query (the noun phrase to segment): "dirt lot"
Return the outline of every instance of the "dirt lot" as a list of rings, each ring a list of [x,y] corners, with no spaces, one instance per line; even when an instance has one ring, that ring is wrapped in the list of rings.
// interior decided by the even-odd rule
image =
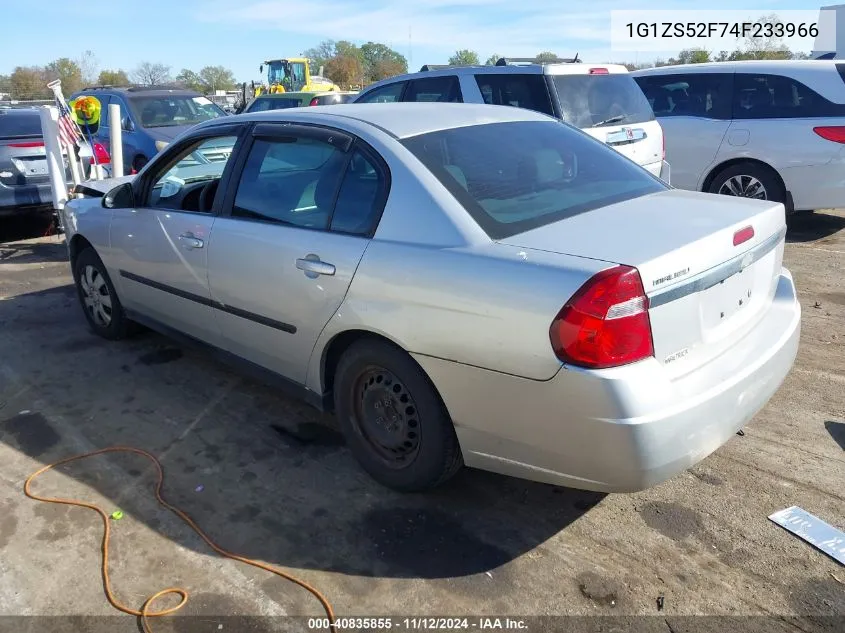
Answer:
[[[790,228],[785,262],[795,276],[804,310],[801,347],[795,368],[772,402],[735,438],[693,470],[651,490],[633,495],[604,495],[546,486],[468,470],[434,494],[403,496],[377,486],[356,466],[337,434],[313,411],[153,333],[120,344],[102,341],[88,332],[71,283],[63,241],[54,237],[32,238],[42,227],[6,227],[0,257],[0,615],[115,615],[105,598],[99,573],[101,522],[91,511],[38,503],[23,497],[22,484],[31,471],[63,457],[113,445],[139,446],[160,456],[166,471],[165,495],[188,512],[225,548],[287,568],[325,592],[339,615],[653,615],[632,621],[651,630],[679,633],[714,619],[684,619],[685,615],[751,616],[740,627],[764,623],[763,630],[845,631],[845,568],[767,520],[771,512],[795,504],[843,529],[845,504],[845,211],[798,216]],[[202,614],[203,630],[219,630],[212,615],[322,615],[318,602],[302,589],[214,554],[177,518],[156,505],[152,492],[153,472],[140,456],[101,456],[47,475],[39,488],[44,494],[81,497],[126,514],[113,524],[112,579],[117,596],[135,609],[160,588],[183,585],[192,594],[182,614]],[[137,631],[136,621],[128,617],[111,621],[110,631]],[[242,630],[271,631],[281,619],[261,618]],[[156,621],[156,631],[177,630],[179,617]]]

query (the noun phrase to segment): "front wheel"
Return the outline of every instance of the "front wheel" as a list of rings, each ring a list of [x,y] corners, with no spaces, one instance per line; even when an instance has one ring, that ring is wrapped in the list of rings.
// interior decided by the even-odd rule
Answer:
[[[385,342],[365,339],[353,344],[340,359],[334,380],[334,395],[336,416],[353,454],[360,464],[376,481],[392,489],[407,492],[431,489],[451,478],[462,466],[462,457],[453,425],[437,392],[417,363],[405,352]]]
[[[133,324],[126,317],[119,299],[103,263],[92,248],[86,248],[77,257],[74,270],[78,295],[87,321],[94,332],[106,339],[117,340],[125,337],[132,332]]]

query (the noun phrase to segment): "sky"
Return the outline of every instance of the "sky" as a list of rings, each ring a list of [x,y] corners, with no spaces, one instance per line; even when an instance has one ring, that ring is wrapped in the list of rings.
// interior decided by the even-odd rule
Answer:
[[[637,8],[667,11],[692,8],[696,5],[687,1],[635,0],[409,0],[403,2],[383,0],[117,0],[81,4],[95,8],[89,19],[78,3],[61,0],[43,0],[39,2],[4,2],[0,27],[0,74],[9,74],[17,65],[42,65],[60,57],[78,58],[85,49],[93,51],[101,68],[132,70],[141,60],[169,65],[174,75],[184,68],[197,70],[206,65],[222,65],[231,69],[239,81],[260,80],[259,65],[266,59],[297,55],[325,39],[346,40],[361,44],[371,40],[387,44],[407,57],[412,72],[425,63],[445,63],[454,50],[466,48],[477,51],[482,63],[493,53],[515,57],[530,56],[547,49],[565,57],[576,54],[588,61],[647,61],[671,56],[672,51],[621,51],[611,48],[611,11]],[[816,13],[821,3],[817,0],[753,0],[733,1],[713,0],[706,5],[718,18],[722,9],[748,9],[762,14],[787,10],[804,10]],[[798,50],[810,50],[810,45],[789,47]]]

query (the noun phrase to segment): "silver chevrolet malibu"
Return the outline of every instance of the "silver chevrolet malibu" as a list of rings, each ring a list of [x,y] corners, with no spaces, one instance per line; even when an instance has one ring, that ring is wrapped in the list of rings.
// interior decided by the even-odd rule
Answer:
[[[422,490],[441,484],[464,465],[539,481],[599,491],[636,491],[668,479],[712,453],[755,415],[779,387],[797,356],[801,312],[791,274],[782,267],[786,217],[782,204],[674,190],[621,154],[569,125],[524,109],[468,104],[402,103],[330,106],[266,112],[212,120],[188,130],[134,177],[88,184],[92,196],[71,201],[63,211],[71,266],[85,315],[93,331],[110,340],[126,337],[140,324],[209,349],[222,358],[335,414],[353,455],[374,479],[397,490]]]

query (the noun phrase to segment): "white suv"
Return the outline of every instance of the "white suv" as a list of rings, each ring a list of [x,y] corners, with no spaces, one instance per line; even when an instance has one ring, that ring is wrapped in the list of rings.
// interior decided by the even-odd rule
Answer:
[[[527,108],[561,119],[609,145],[665,181],[670,182],[669,166],[664,159],[663,132],[649,104],[624,66],[619,65],[582,63],[576,59],[542,63],[528,59],[500,58],[496,65],[455,67],[445,66],[424,66],[420,72],[397,76],[369,85],[351,103],[372,103],[425,101],[483,103]]]
[[[845,64],[834,61],[804,61],[755,61],[723,62],[652,68],[631,73],[647,97],[665,132],[667,159],[672,165],[672,185],[679,188],[784,202],[787,211],[845,207]]]

